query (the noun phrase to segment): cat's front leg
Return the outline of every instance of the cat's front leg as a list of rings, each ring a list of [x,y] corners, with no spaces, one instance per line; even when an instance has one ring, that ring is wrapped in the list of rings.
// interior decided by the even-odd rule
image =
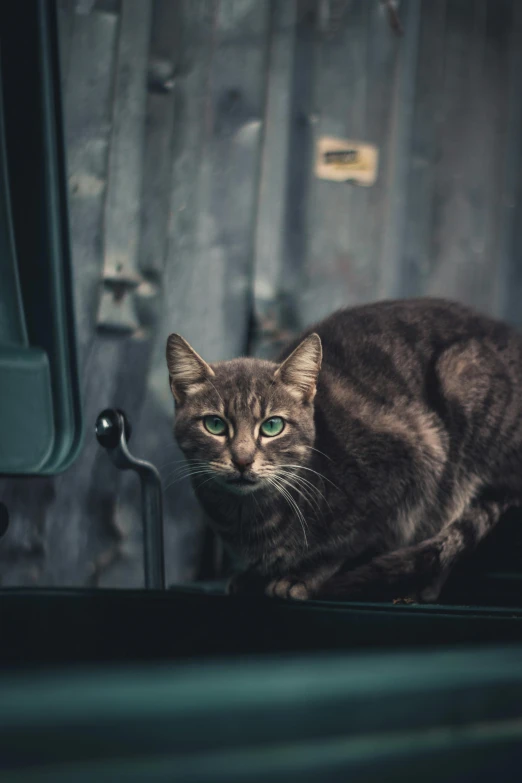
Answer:
[[[376,557],[369,563],[354,570],[335,575],[320,587],[319,597],[352,600],[384,600],[394,593],[405,594],[420,602],[437,602],[443,586],[452,569],[463,554],[474,549],[480,540],[484,538],[496,524],[502,513],[512,505],[510,501],[503,502],[485,501],[479,498],[468,507],[461,516],[448,524],[435,536],[419,543]]]
[[[345,561],[341,559],[334,562],[324,563],[313,569],[304,567],[301,569],[295,568],[292,574],[288,574],[270,581],[266,587],[265,594],[271,597],[275,597],[298,600],[305,600],[313,598],[319,591],[323,584],[329,580],[341,567]]]

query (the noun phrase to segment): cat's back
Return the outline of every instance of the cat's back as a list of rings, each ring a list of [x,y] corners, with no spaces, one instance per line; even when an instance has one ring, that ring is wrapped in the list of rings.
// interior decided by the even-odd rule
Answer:
[[[330,372],[339,378],[352,378],[360,384],[367,382],[376,392],[385,383],[387,396],[394,388],[399,393],[423,383],[427,371],[437,357],[455,343],[463,343],[470,340],[485,341],[499,349],[513,367],[519,365],[522,380],[522,340],[515,330],[502,322],[480,314],[468,307],[448,300],[432,298],[383,301],[338,311],[306,330],[305,334],[318,332],[323,346],[323,377]],[[288,355],[294,347],[290,345],[283,355]]]
[[[370,343],[375,343],[391,349],[396,345],[405,345],[415,352],[440,350],[454,342],[473,338],[482,339],[486,338],[502,342],[519,339],[515,331],[505,323],[481,314],[466,306],[449,300],[433,298],[411,299],[385,301],[339,310],[309,329],[306,333],[316,331],[321,336],[325,352],[341,349],[349,353],[360,347],[364,348]]]

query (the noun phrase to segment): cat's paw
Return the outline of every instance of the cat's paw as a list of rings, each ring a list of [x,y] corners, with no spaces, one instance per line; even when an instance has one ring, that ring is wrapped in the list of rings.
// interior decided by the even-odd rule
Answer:
[[[265,592],[269,597],[275,597],[298,600],[308,600],[311,596],[308,587],[303,581],[282,578],[271,581],[268,585]]]

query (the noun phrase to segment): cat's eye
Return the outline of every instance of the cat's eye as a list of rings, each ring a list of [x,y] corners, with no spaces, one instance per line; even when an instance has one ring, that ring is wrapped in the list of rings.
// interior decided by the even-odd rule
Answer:
[[[217,416],[213,415],[208,415],[203,418],[203,422],[205,427],[209,433],[219,436],[225,434],[227,430],[227,426],[223,419]]]
[[[284,427],[284,420],[280,417],[276,416],[268,419],[262,423],[260,429],[262,434],[268,437],[272,437],[278,435],[283,431]]]

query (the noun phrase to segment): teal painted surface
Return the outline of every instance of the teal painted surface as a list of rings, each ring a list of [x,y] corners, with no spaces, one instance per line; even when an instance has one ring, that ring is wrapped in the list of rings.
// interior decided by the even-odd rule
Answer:
[[[40,475],[63,472],[79,451],[82,429],[77,368],[64,173],[64,155],[60,124],[58,71],[55,50],[56,28],[52,5],[34,1],[26,12],[12,6],[3,8],[1,13],[2,89],[2,186],[4,197],[2,231],[11,247],[5,248],[2,260],[2,288],[0,310],[0,441],[0,474]],[[21,95],[19,90],[21,79],[28,85]]]
[[[408,654],[295,657],[237,662],[230,664],[209,663],[150,668],[131,668],[124,672],[107,671],[36,675],[1,682],[0,767],[9,782],[94,780],[210,782],[225,781],[340,781],[345,779],[395,781],[407,779],[488,781],[495,774],[504,781],[518,781],[522,751],[522,649],[516,647]]]

